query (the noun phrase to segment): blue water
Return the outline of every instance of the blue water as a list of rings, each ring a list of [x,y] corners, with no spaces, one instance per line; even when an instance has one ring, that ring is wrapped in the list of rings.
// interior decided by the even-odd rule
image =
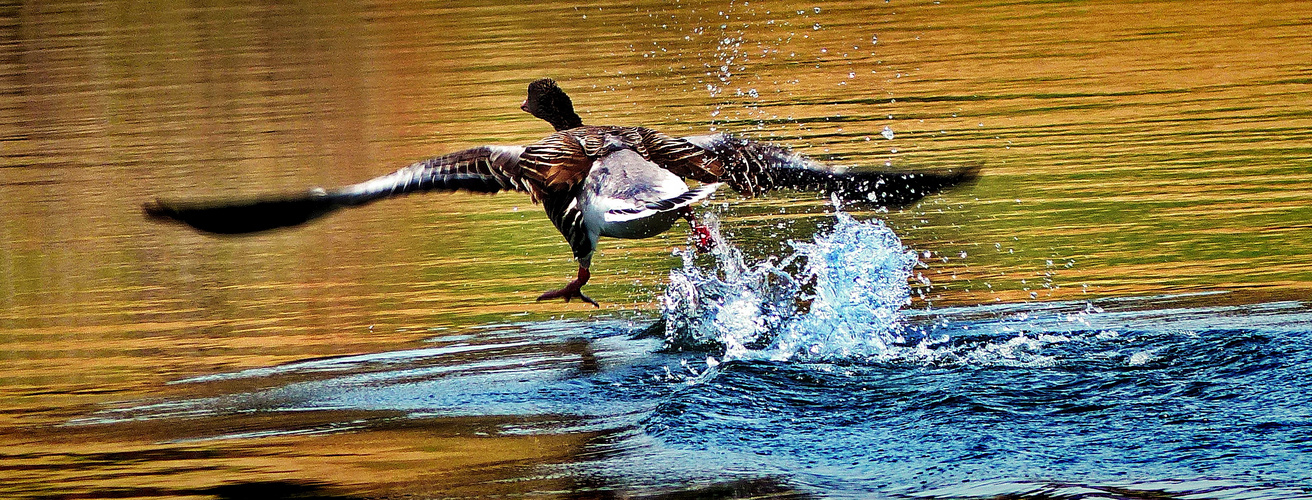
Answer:
[[[832,227],[808,241],[792,243],[793,255],[756,262],[724,244],[711,255],[688,254],[682,267],[673,271],[660,316],[496,325],[432,339],[430,348],[319,360],[178,381],[182,387],[235,386],[218,396],[127,404],[76,423],[150,419],[212,418],[238,413],[344,409],[400,411],[409,419],[463,416],[532,416],[497,428],[503,434],[601,432],[579,462],[546,467],[545,474],[566,474],[638,494],[744,482],[773,490],[829,497],[1042,498],[1312,498],[1312,312],[1302,303],[1284,302],[1237,306],[1198,306],[1207,296],[1146,297],[1092,302],[1030,303],[924,310],[906,310],[916,257],[879,221],[858,221],[839,211]],[[263,434],[362,431],[383,423],[359,419],[325,426],[259,431]],[[259,436],[233,433],[203,439]]]

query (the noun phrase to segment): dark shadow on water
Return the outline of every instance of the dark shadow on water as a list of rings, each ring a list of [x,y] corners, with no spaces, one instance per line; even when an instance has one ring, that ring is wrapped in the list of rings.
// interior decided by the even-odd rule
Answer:
[[[328,485],[314,482],[272,481],[263,481],[259,482],[235,483],[197,490],[191,494],[211,495],[220,500],[348,500],[364,497],[357,497],[332,493]]]
[[[810,499],[815,497],[807,493],[795,490],[775,478],[756,478],[717,484],[699,488],[658,494],[647,498],[658,500],[726,499],[730,498],[737,499],[764,498],[777,499]]]
[[[573,500],[606,500],[624,498],[636,498],[654,500],[751,499],[794,499],[799,500],[816,498],[811,494],[797,490],[787,485],[781,478],[765,477],[759,478],[744,479],[682,489],[657,491],[646,493],[626,491],[622,489],[614,489],[603,481],[581,481],[575,485],[575,490],[565,497]]]
[[[334,493],[330,485],[316,482],[280,481],[261,481],[255,482],[233,483],[198,489],[176,489],[156,487],[136,487],[96,489],[79,493],[69,493],[33,496],[28,498],[43,499],[99,498],[141,498],[210,497],[219,500],[352,500],[365,498]]]
[[[283,482],[283,480],[269,480],[269,482],[241,483],[232,483],[196,491],[192,495],[211,495],[220,500],[289,500],[293,499],[312,500],[339,500],[360,499],[356,496],[342,495],[332,492],[328,484],[309,482]]]

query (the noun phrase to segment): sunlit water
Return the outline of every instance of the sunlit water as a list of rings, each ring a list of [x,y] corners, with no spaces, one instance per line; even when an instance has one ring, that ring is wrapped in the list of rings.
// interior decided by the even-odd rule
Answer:
[[[211,385],[248,388],[202,397],[140,402],[72,421],[69,426],[109,426],[155,420],[221,420],[244,414],[351,411],[384,416],[303,426],[277,426],[190,437],[183,440],[214,440],[370,430],[408,420],[469,417],[530,419],[496,426],[494,432],[507,435],[600,434],[574,461],[538,473],[591,479],[594,486],[650,493],[725,483],[745,491],[831,496],[993,497],[997,495],[1120,498],[1180,495],[1201,498],[1298,498],[1312,495],[1312,311],[1290,301],[1240,307],[1181,307],[1185,297],[907,310],[911,292],[907,284],[918,260],[880,220],[860,221],[837,210],[832,226],[782,260],[745,261],[740,251],[723,242],[703,265],[690,255],[672,274],[660,319],[649,326],[640,322],[563,320],[491,326],[466,335],[435,337],[421,349],[308,361],[174,381],[203,393]]]
[[[39,1],[0,6],[0,498],[361,497],[427,498],[688,496],[1290,498],[1309,495],[1309,295],[1312,291],[1312,38],[1310,1],[1079,2],[698,0],[504,4],[429,1],[289,2],[140,3]],[[842,207],[807,192],[745,199],[723,190],[702,211],[718,221],[724,244],[708,254],[686,249],[686,225],[647,241],[602,240],[587,292],[604,307],[533,301],[573,275],[568,246],[526,196],[409,196],[343,212],[302,228],[246,238],[214,238],[144,220],[140,204],[154,196],[224,197],[354,183],[427,157],[481,144],[526,144],[552,131],[519,109],[527,81],[546,75],[562,82],[586,123],[648,126],[677,136],[727,131],[788,146],[823,161],[863,169],[984,166],[981,179],[903,210]]]

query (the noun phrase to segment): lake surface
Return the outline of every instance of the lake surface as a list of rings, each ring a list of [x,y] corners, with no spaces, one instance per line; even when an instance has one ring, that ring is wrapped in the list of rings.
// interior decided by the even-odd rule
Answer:
[[[1308,498],[1312,490],[1312,117],[1312,2],[711,2],[683,1],[579,4],[276,2],[169,4],[49,1],[0,7],[0,496],[27,498],[539,497]],[[213,237],[143,219],[139,205],[155,196],[214,197],[285,192],[357,182],[434,155],[482,144],[527,144],[551,129],[518,109],[529,80],[550,76],[569,92],[585,123],[643,125],[676,135],[730,132],[791,147],[823,161],[860,168],[938,169],[982,164],[982,178],[898,211],[834,206],[817,194],[789,192],[745,200],[725,190],[703,209],[728,243],[712,254],[689,254],[686,224],[649,241],[603,240],[587,290],[603,307],[533,300],[574,273],[568,247],[539,208],[520,195],[422,195],[376,203],[295,229],[242,238]]]

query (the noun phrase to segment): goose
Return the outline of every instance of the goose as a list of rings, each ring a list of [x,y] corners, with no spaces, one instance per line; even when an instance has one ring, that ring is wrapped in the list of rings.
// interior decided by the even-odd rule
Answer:
[[[550,123],[557,131],[534,143],[522,146],[484,145],[424,160],[379,177],[334,189],[314,188],[298,194],[209,201],[157,198],[142,204],[147,218],[183,223],[203,232],[228,235],[253,233],[304,224],[341,208],[361,206],[375,201],[414,193],[464,191],[482,193],[519,191],[543,206],[548,218],[568,242],[578,266],[576,276],[562,288],[542,293],[537,300],[577,298],[598,308],[600,304],[580,291],[590,278],[590,265],[599,237],[647,238],[668,230],[680,217],[692,221],[697,243],[707,243],[708,232],[694,223],[690,206],[709,197],[724,183],[747,198],[783,188],[837,193],[841,198],[890,207],[905,206],[933,192],[974,178],[979,167],[934,173],[904,172],[848,172],[826,166],[782,147],[723,134],[679,138],[638,126],[583,126],[569,98],[553,79],[543,78],[530,83],[522,109]],[[682,179],[697,180],[701,185],[690,189]]]

